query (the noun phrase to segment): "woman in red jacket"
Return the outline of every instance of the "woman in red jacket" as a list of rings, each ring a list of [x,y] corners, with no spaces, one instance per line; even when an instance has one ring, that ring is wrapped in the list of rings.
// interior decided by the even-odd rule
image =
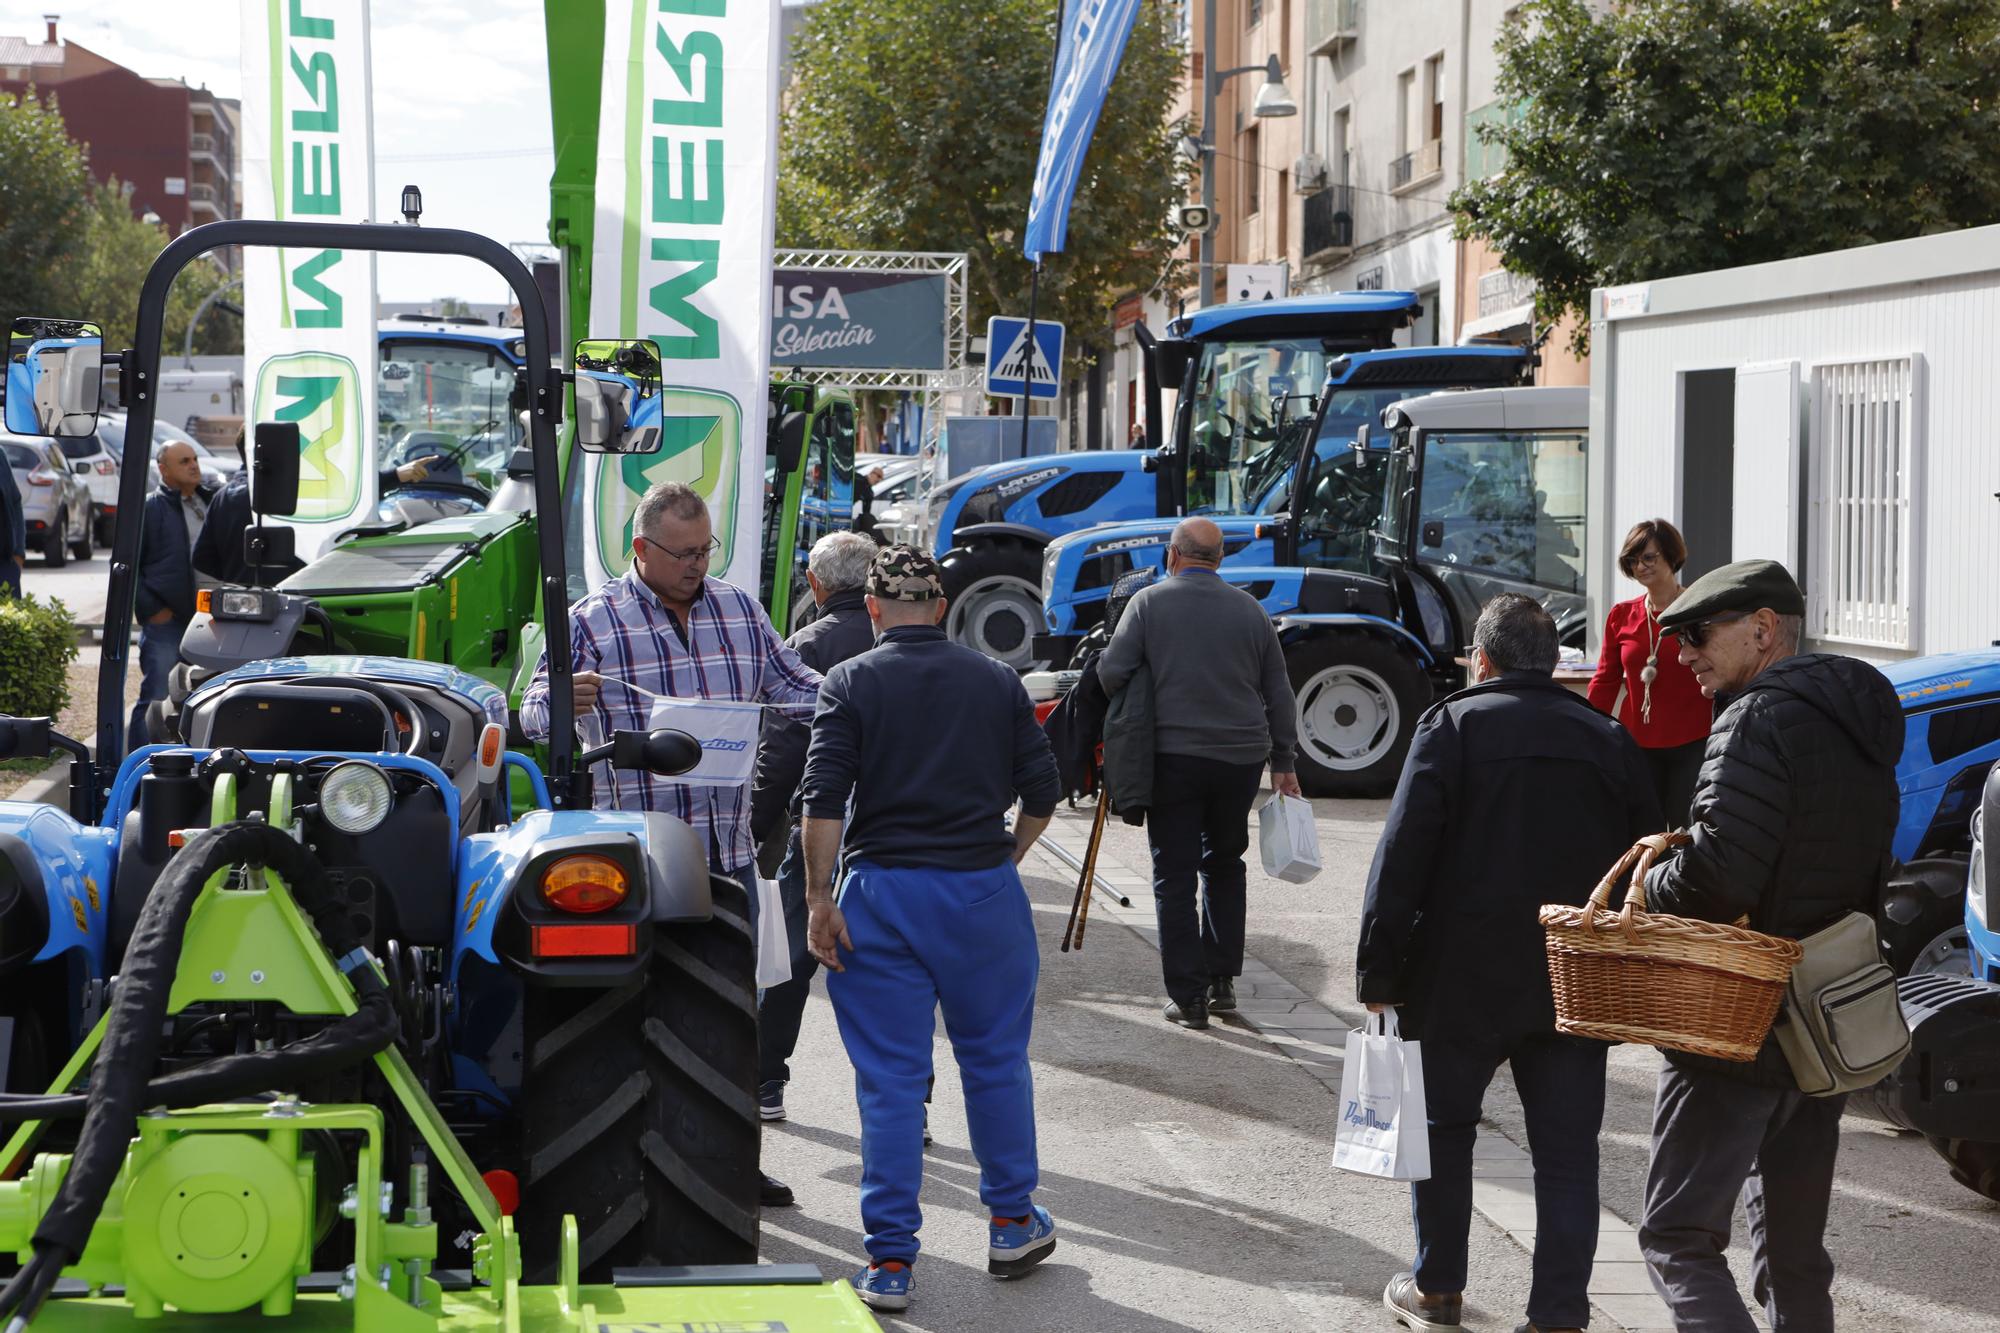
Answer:
[[[1671,828],[1684,825],[1713,716],[1712,705],[1702,694],[1692,672],[1678,661],[1677,642],[1661,633],[1657,619],[1683,591],[1677,577],[1686,560],[1686,547],[1679,531],[1663,518],[1635,524],[1620,549],[1619,569],[1645,589],[1642,596],[1614,605],[1608,615],[1597,666],[1588,690],[1589,701],[1602,712],[1611,713],[1623,686],[1623,701],[1615,714],[1637,741],[1650,766],[1663,812]]]

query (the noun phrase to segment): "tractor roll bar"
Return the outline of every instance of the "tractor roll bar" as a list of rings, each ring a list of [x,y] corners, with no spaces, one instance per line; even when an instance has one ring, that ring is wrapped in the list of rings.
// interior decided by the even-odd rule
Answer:
[[[564,809],[583,800],[574,761],[572,668],[564,564],[560,475],[554,428],[562,413],[564,375],[552,363],[543,294],[520,259],[489,237],[461,230],[400,225],[321,223],[238,219],[213,222],[190,230],[171,241],[154,261],[142,287],[136,323],[137,349],[124,352],[122,380],[129,387],[128,418],[119,494],[120,514],[138,516],[146,498],[166,302],[175,277],[195,258],[226,245],[466,256],[481,262],[505,279],[522,307],[530,397],[530,436],[551,712],[549,785],[553,806]],[[114,533],[98,691],[98,762],[100,771],[125,753],[123,682],[128,663],[142,522],[122,521]]]

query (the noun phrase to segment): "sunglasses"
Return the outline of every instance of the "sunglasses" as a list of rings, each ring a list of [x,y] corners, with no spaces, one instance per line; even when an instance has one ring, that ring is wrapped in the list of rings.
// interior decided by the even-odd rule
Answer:
[[[1755,612],[1739,612],[1704,619],[1680,626],[1671,631],[1690,647],[1697,649],[1703,648],[1716,629],[1722,626],[1739,622],[1751,616]]]

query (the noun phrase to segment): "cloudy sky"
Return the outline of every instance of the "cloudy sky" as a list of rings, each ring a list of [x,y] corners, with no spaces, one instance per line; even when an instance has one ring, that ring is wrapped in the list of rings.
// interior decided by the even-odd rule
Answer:
[[[402,186],[415,183],[424,191],[426,224],[478,230],[503,242],[546,241],[547,183],[553,166],[541,4],[534,0],[423,0],[371,4],[376,218],[393,221]],[[241,0],[49,0],[40,6],[6,0],[0,7],[0,32],[40,40],[44,13],[60,13],[59,37],[82,44],[148,77],[176,77],[226,96],[241,95]],[[462,260],[382,256],[377,287],[385,301],[420,301],[449,296],[488,302],[505,299],[505,286],[483,266]]]

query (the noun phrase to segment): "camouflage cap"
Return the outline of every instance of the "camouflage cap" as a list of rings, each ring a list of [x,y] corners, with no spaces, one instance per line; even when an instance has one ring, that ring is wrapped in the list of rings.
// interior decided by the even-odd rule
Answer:
[[[877,554],[870,568],[865,585],[865,593],[884,600],[915,602],[936,600],[944,597],[941,565],[931,554],[905,544],[894,544],[886,547]]]

